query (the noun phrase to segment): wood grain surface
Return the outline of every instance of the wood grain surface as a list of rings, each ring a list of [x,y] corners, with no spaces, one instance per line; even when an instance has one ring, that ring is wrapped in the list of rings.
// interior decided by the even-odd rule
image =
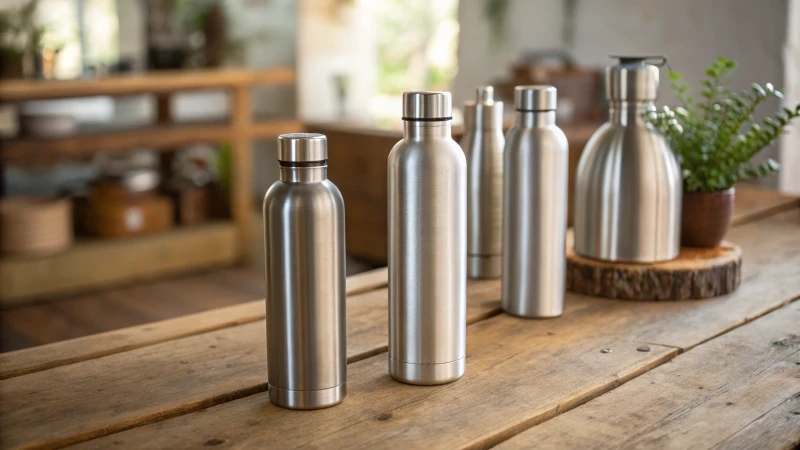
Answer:
[[[800,334],[800,306],[793,304],[784,307],[677,357],[668,364],[653,370],[622,387],[541,425],[518,435],[503,443],[499,448],[579,448],[591,441],[591,448],[683,448],[706,449],[728,442],[744,444],[746,439],[757,448],[787,448],[800,443],[800,414],[793,414],[800,391]],[[768,426],[781,427],[782,432],[768,432]],[[779,440],[768,445],[770,438]]]
[[[203,410],[84,443],[90,448],[129,447],[164,448],[216,445],[254,447],[277,444],[287,447],[304,445],[327,448],[428,446],[454,448],[482,448],[499,443],[522,431],[596,398],[677,355],[680,350],[689,349],[789,303],[800,294],[800,268],[796,256],[800,254],[799,211],[790,212],[735,228],[732,234],[754,264],[744,266],[746,283],[738,292],[707,302],[650,303],[600,299],[569,294],[566,314],[557,320],[530,321],[501,314],[468,326],[467,373],[462,379],[449,385],[419,388],[394,382],[386,373],[386,358],[383,353],[349,365],[349,397],[339,406],[326,410],[298,413],[271,406],[263,392]],[[770,245],[765,245],[763,235],[771,236]]]
[[[739,225],[757,220],[774,215],[778,213],[787,211],[800,206],[800,196],[788,194],[781,194],[772,189],[764,188],[752,183],[737,184],[734,202],[734,212],[732,220],[732,226]]]
[[[448,385],[427,387],[410,386],[395,382],[386,373],[387,301],[385,288],[348,298],[348,397],[336,408],[306,412],[287,411],[270,405],[266,393],[263,320],[175,338],[0,381],[0,448],[56,447],[73,443],[92,448],[287,447],[303,445],[328,448],[423,446],[449,448],[482,448],[501,443],[526,430],[541,428],[571,410],[580,411],[587,402],[614,394],[623,384],[676,363],[664,364],[683,352],[685,357],[735,333],[745,324],[757,325],[769,312],[797,308],[800,291],[800,208],[734,227],[728,238],[740,244],[744,255],[742,288],[731,294],[700,302],[630,302],[568,294],[565,316],[558,319],[535,321],[499,314],[499,280],[469,282],[467,372],[462,379]],[[792,445],[791,435],[772,436],[768,425],[786,417],[781,408],[788,408],[794,373],[779,364],[792,356],[771,362],[748,355],[758,352],[758,343],[738,344],[731,340],[720,352],[705,355],[705,365],[721,364],[713,375],[723,381],[742,373],[734,359],[720,363],[710,359],[734,356],[742,345],[744,357],[765,362],[758,376],[732,392],[761,405],[761,414],[730,415],[742,425],[723,438],[744,431],[778,445]],[[691,435],[715,409],[699,410],[693,421],[677,422],[668,429]],[[792,346],[796,338],[763,332],[777,346]],[[769,330],[781,330],[799,321],[791,316],[786,325],[771,323]],[[667,446],[671,438],[652,441]],[[746,390],[751,385],[757,387],[758,394]]]
[[[196,410],[262,391],[266,388],[265,323],[259,321],[187,337],[33,373],[0,381],[0,397],[3,401],[0,417],[3,447],[18,448],[61,446]],[[350,297],[347,302],[348,344],[348,361],[353,362],[387,351],[387,289],[378,289]],[[499,280],[470,282],[467,316],[470,323],[499,313]]]
[[[682,247],[676,259],[668,261],[649,264],[624,263],[604,261],[583,257],[574,251],[574,236],[570,229],[567,236],[567,290],[581,294],[629,300],[658,301],[701,299],[727,294],[737,289],[740,283],[742,253],[741,248],[730,242],[724,241],[716,248],[702,248]]]
[[[265,317],[264,300],[259,300],[184,316],[176,318],[55,343],[24,350],[0,353],[0,380],[108,355],[127,351],[175,339],[261,320]],[[381,268],[348,277],[346,287],[347,295],[351,296],[387,286],[388,273],[386,268]],[[81,314],[90,309],[81,307]],[[192,280],[192,285],[196,284],[197,280]],[[214,288],[207,286],[203,289]]]

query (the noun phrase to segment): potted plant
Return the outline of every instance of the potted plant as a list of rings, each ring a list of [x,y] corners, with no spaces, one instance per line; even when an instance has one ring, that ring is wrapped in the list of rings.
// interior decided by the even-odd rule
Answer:
[[[680,73],[669,71],[670,83],[680,105],[672,109],[666,107],[651,114],[650,121],[668,140],[681,161],[684,185],[681,238],[683,246],[716,247],[722,240],[729,226],[733,211],[734,185],[740,181],[761,177],[779,171],[780,165],[771,158],[759,164],[752,162],[753,157],[776,140],[791,121],[800,116],[800,104],[792,108],[785,108],[758,124],[752,116],[759,105],[768,98],[782,98],[783,94],[768,83],[763,86],[756,84],[741,92],[734,92],[724,86],[725,79],[736,67],[736,62],[719,56],[705,72],[706,78],[700,82],[702,100],[695,101]]]

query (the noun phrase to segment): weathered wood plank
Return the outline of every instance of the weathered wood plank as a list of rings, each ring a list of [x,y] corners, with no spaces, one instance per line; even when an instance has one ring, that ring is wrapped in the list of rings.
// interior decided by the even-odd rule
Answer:
[[[749,434],[751,439],[759,437],[757,448],[773,448],[766,443],[786,445],[800,441],[800,417],[793,414],[787,416],[786,409],[800,393],[800,335],[800,306],[792,304],[693,349],[622,387],[561,416],[518,435],[503,443],[500,448],[626,448],[710,448],[739,433]],[[771,431],[763,425],[777,422],[780,428]],[[770,419],[762,419],[776,408],[780,409]]]
[[[452,448],[501,440],[505,433],[545,420],[563,409],[569,409],[605,392],[677,354],[676,349],[654,346],[649,353],[637,352],[638,343],[618,340],[612,328],[605,327],[604,319],[610,321],[618,314],[588,300],[571,304],[563,320],[535,322],[501,314],[468,327],[468,356],[470,364],[464,377],[455,383],[433,387],[410,386],[393,381],[386,372],[386,354],[381,354],[349,366],[348,397],[343,404],[335,408],[298,414],[270,405],[266,395],[255,395],[199,412],[86,443],[91,448],[106,448],[112,444],[150,448],[198,447],[211,442],[221,442],[231,446],[260,447],[279,445],[285,448],[307,445],[322,448],[403,447],[424,442],[427,446]],[[599,350],[610,346],[617,350],[604,354]]]
[[[256,321],[264,319],[264,300],[260,300],[176,318],[118,330],[27,349],[0,354],[0,380],[126,351],[171,340]],[[354,295],[386,286],[388,280],[386,267],[347,277],[347,294]]]
[[[262,391],[266,388],[265,326],[263,319],[251,323],[187,337],[33,373],[0,381],[2,447],[9,448],[52,447],[74,443],[203,408]],[[386,288],[349,297],[347,307],[348,335],[348,362],[355,362],[387,350],[388,317]],[[499,313],[499,280],[469,282],[468,320],[472,322]]]
[[[686,350],[716,337],[800,298],[800,216],[800,207],[766,219],[740,226],[731,230],[728,237],[743,248],[742,282],[739,289],[731,294],[701,301],[702,307],[694,309],[688,302],[674,302],[671,307],[681,313],[660,316],[658,320],[644,325],[634,336],[636,340],[671,346]]]
[[[744,184],[736,187],[734,212],[732,220],[732,225],[739,225],[751,222],[771,216],[797,207],[800,203],[800,196],[796,195],[778,193],[776,190],[761,188],[755,185],[748,184]]]
[[[321,447],[344,448],[367,445],[375,447],[421,445],[452,448],[488,446],[598,396],[678,353],[666,339],[663,346],[646,340],[651,352],[635,351],[643,343],[638,334],[672,339],[688,348],[785,304],[800,293],[800,234],[797,227],[797,210],[735,229],[730,236],[756,264],[745,264],[746,289],[716,300],[697,302],[645,303],[597,299],[569,295],[567,312],[562,318],[546,321],[530,321],[501,315],[468,327],[468,369],[463,379],[449,385],[423,388],[400,385],[386,375],[385,355],[378,355],[350,366],[351,394],[342,405],[325,411],[293,413],[269,405],[265,395],[252,396],[194,413],[86,443],[88,447],[105,448],[115,443],[126,446],[161,448],[200,446],[207,442],[256,447],[280,442],[282,446],[309,445]],[[602,347],[610,347],[613,353],[599,353]],[[676,339],[678,330],[689,336]],[[720,316],[711,321],[711,313]]]
[[[739,431],[716,445],[714,449],[725,449],[729,450],[763,448],[786,450],[800,448],[800,433],[796,430],[800,430],[800,393],[789,399]]]

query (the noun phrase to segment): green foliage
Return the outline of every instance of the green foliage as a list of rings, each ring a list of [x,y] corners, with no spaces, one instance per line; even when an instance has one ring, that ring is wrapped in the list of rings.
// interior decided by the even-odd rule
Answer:
[[[754,156],[777,139],[791,121],[800,116],[800,105],[783,109],[759,124],[752,118],[757,106],[769,98],[783,98],[783,94],[768,83],[764,85],[752,84],[750,88],[741,92],[734,92],[724,86],[725,78],[738,66],[735,62],[719,56],[705,72],[706,78],[700,82],[702,99],[696,100],[692,97],[689,86],[684,82],[680,73],[673,71],[669,73],[670,84],[680,104],[673,110],[667,107],[650,115],[650,121],[669,141],[673,149],[681,160],[685,191],[690,192],[700,191],[711,192],[728,189],[740,181],[761,177],[779,171],[780,165],[771,159],[755,166],[751,161]]]
[[[38,5],[38,0],[30,0],[16,9],[11,9],[0,12],[0,51],[9,56],[21,56],[27,53],[32,53],[38,51],[41,47],[43,38],[48,28],[35,24],[34,18],[34,14]]]

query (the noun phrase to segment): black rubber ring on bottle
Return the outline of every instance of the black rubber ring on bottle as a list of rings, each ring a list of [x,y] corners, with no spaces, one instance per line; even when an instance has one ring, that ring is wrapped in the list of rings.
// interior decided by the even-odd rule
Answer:
[[[444,121],[452,120],[452,115],[451,117],[433,118],[420,118],[402,117],[402,120],[407,121],[429,122],[433,122]]]
[[[279,161],[279,165],[285,167],[314,167],[323,166],[327,164],[327,160],[322,160],[320,161],[309,161],[301,162],[283,161]]]

